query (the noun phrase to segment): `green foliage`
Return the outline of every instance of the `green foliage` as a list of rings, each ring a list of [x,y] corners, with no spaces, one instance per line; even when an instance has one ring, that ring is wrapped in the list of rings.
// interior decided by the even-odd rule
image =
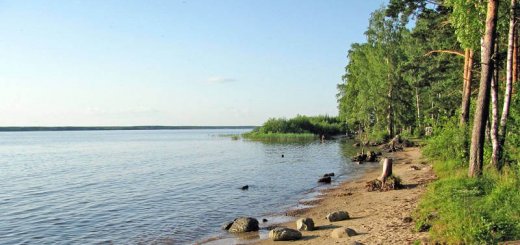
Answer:
[[[452,13],[450,16],[450,22],[455,27],[455,31],[458,40],[464,48],[478,49],[480,45],[480,39],[484,32],[484,22],[486,15],[486,2],[484,1],[451,0],[446,0],[444,4],[452,8]]]
[[[464,140],[467,136],[465,133],[466,128],[460,127],[457,123],[457,118],[453,118],[444,125],[433,128],[433,135],[426,141],[426,145],[423,149],[423,154],[429,158],[433,160],[446,161],[452,161],[460,163],[462,167],[465,163],[465,149]]]
[[[480,48],[480,40],[484,34],[486,14],[487,14],[487,1],[480,0],[476,1],[460,0],[445,0],[444,5],[452,9],[452,12],[450,16],[450,23],[455,29],[456,36],[462,47],[477,50]],[[498,9],[497,33],[507,33],[508,28],[510,1],[508,0],[499,0]],[[502,41],[505,41],[507,35],[502,35]]]
[[[397,132],[421,132],[424,126],[433,126],[433,135],[427,139],[423,152],[434,163],[433,167],[439,180],[429,186],[416,214],[417,228],[423,230],[429,227],[434,242],[453,244],[494,244],[501,241],[520,239],[520,122],[520,93],[514,94],[508,122],[505,148],[506,167],[500,174],[487,165],[483,177],[468,179],[466,154],[469,149],[465,143],[469,138],[470,129],[459,126],[458,109],[461,105],[463,65],[463,57],[436,51],[447,50],[462,53],[464,48],[472,48],[474,53],[473,81],[478,80],[480,40],[484,31],[487,1],[449,0],[390,0],[388,8],[375,11],[370,19],[366,42],[353,44],[348,54],[348,61],[342,83],[338,85],[339,116],[353,129],[359,132],[358,138],[363,142],[386,138],[392,123]],[[500,68],[504,65],[510,3],[506,0],[500,0],[497,25],[499,54],[497,64]],[[490,145],[485,145],[484,163],[489,163]],[[412,16],[416,22],[409,30],[406,24]],[[520,84],[516,82],[516,91],[520,91]]]
[[[365,129],[370,128],[384,129],[393,125],[404,125],[413,120],[413,114],[410,118],[406,108],[412,104],[411,87],[402,77],[402,71],[400,65],[406,58],[402,49],[405,45],[400,45],[408,34],[408,30],[399,22],[393,19],[385,17],[385,8],[374,11],[371,17],[369,27],[365,33],[367,37],[367,42],[363,44],[353,44],[348,54],[349,62],[346,68],[346,73],[343,77],[345,83],[338,85],[338,100],[340,104],[340,118],[346,118],[349,125]]]
[[[386,15],[395,19],[399,18],[402,23],[408,23],[410,17],[415,17],[425,10],[428,3],[428,0],[390,0],[388,6],[386,10]]]
[[[252,131],[254,132],[245,133],[241,135],[246,139],[259,141],[278,142],[296,142],[314,140],[318,138],[319,137],[315,135],[310,133],[263,133]]]
[[[446,23],[450,10],[440,6],[435,9],[426,8],[425,1],[399,0],[392,0],[390,9],[385,12],[392,18],[384,17],[385,9],[377,10],[372,14],[369,27],[366,33],[367,39],[366,43],[353,44],[348,54],[348,61],[343,78],[344,82],[338,85],[338,98],[340,117],[345,119],[351,129],[377,132],[384,130],[390,133],[389,129],[393,125],[395,134],[410,128],[417,133],[424,126],[442,124],[441,120],[456,115],[456,110],[461,103],[462,75],[462,59],[444,54],[424,55],[433,50],[456,50],[460,48],[455,36],[453,28]],[[411,30],[406,29],[404,18],[413,14],[416,18],[415,27]],[[404,17],[398,21],[399,16]]]
[[[464,175],[457,174],[457,169],[446,169],[442,175],[446,176],[429,186],[427,193],[422,199],[416,214],[416,227],[419,229],[426,226],[431,226],[430,232],[433,240],[438,242],[452,244],[491,244],[503,241],[520,239],[520,194],[518,190],[520,184],[518,171],[512,171],[506,176],[487,173],[481,178],[469,178]]]
[[[279,118],[272,118],[268,120],[260,127],[248,133],[243,134],[244,137],[248,139],[264,140],[281,139],[295,140],[308,139],[314,139],[318,136],[322,135],[327,136],[337,135],[346,133],[346,125],[338,119],[340,117],[322,116],[316,116],[312,117],[299,115],[291,119]]]
[[[514,164],[505,168],[500,174],[493,169],[488,167],[481,178],[467,178],[467,165],[462,156],[464,129],[459,128],[454,119],[450,120],[442,127],[434,128],[434,135],[428,141],[423,153],[434,162],[433,167],[439,179],[428,187],[427,193],[423,197],[415,214],[416,218],[416,228],[420,230],[429,227],[432,240],[439,243],[456,244],[493,244],[503,241],[520,239],[520,172],[519,164]],[[512,127],[517,128],[517,123],[512,123]],[[518,145],[509,147],[517,150]],[[511,158],[518,162],[518,157]]]
[[[511,164],[516,165],[520,165],[520,134],[517,133],[520,132],[520,94],[517,92],[513,94],[510,107],[510,112],[507,127],[507,135],[505,145],[505,159]],[[520,82],[516,82],[515,87],[515,91],[519,91],[520,87]]]
[[[366,131],[359,134],[356,137],[357,140],[363,143],[367,143],[370,142],[380,144],[387,141],[390,137],[387,131],[383,130],[371,129],[370,128],[366,130]]]

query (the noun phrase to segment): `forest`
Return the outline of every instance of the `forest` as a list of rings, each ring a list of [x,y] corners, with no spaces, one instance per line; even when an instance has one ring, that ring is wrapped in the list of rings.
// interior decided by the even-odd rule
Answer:
[[[433,164],[438,180],[431,184],[416,213],[417,231],[429,231],[434,242],[453,244],[483,244],[520,239],[520,146],[520,138],[518,134],[520,127],[520,101],[518,79],[518,4],[516,0],[393,0],[371,14],[364,43],[353,43],[349,51],[342,83],[338,84],[338,103],[340,120],[344,121],[349,129],[367,137],[387,139],[397,135],[424,138],[423,153]]]

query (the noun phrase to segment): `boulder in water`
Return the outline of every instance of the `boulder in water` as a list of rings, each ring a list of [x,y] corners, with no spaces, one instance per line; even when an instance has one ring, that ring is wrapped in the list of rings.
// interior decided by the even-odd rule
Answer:
[[[221,227],[222,230],[229,230],[233,223],[233,221],[228,222],[224,223]]]
[[[259,229],[259,223],[257,219],[249,217],[239,217],[233,221],[233,224],[229,227],[228,231],[230,232],[237,233],[254,231],[258,231]]]
[[[335,176],[335,173],[333,172],[329,173],[327,173],[322,176],[324,177],[330,177]]]
[[[329,176],[325,176],[327,177],[323,177],[318,180],[319,183],[331,183],[331,177]]]

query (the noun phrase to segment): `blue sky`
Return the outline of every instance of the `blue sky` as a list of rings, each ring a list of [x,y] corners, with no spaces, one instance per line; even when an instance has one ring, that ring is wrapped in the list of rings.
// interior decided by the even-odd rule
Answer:
[[[351,43],[363,41],[370,13],[387,1],[381,0],[360,1],[350,0],[252,0],[114,1],[110,0],[100,1],[4,1],[0,1],[0,126],[127,125],[259,125],[269,117],[291,117],[297,115],[337,114],[336,84],[340,83],[346,61],[346,55]]]

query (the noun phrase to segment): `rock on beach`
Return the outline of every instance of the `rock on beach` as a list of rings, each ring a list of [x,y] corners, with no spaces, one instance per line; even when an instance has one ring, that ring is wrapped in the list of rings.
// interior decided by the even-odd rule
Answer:
[[[314,221],[310,218],[301,218],[296,221],[296,224],[297,230],[304,231],[310,231],[315,230]]]
[[[340,227],[341,228],[337,228],[332,231],[330,236],[333,238],[338,238],[351,237],[357,235],[357,232],[354,230],[350,228]]]
[[[330,213],[326,216],[326,219],[330,221],[330,222],[334,222],[339,221],[346,220],[350,218],[348,213],[344,211],[338,211]]]
[[[282,227],[277,227],[269,232],[269,238],[273,240],[274,241],[286,241],[297,240],[301,238],[302,236],[301,232],[298,231],[293,229]]]

